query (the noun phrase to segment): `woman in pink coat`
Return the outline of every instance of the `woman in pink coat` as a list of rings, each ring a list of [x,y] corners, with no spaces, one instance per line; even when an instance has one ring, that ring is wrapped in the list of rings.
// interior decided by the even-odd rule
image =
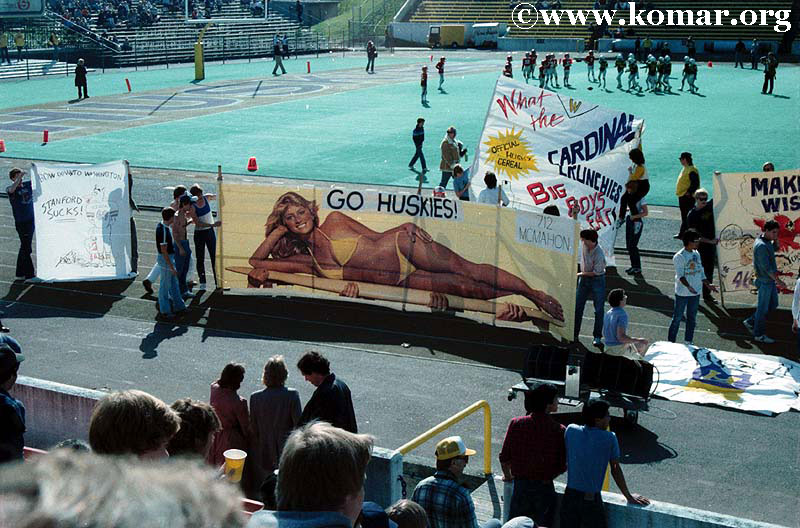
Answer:
[[[243,364],[229,363],[224,368],[218,380],[212,383],[210,391],[210,403],[216,412],[223,428],[215,435],[209,454],[209,463],[218,468],[224,462],[224,451],[231,449],[249,450],[249,419],[247,403],[245,399],[239,396],[237,392],[244,378],[245,370]]]

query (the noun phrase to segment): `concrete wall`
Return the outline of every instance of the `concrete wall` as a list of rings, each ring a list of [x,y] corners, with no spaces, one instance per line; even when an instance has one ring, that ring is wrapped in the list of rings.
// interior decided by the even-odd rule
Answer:
[[[402,498],[401,477],[403,469],[402,455],[397,451],[376,447],[372,451],[372,457],[367,468],[367,476],[365,484],[365,500],[375,502],[386,508]]]
[[[406,22],[417,9],[422,0],[407,0],[400,8],[393,18],[393,22]]]
[[[26,422],[25,445],[46,449],[65,439],[74,438],[88,441],[88,428],[92,411],[96,401],[105,396],[106,392],[81,388],[28,377],[20,376],[11,391],[12,396],[22,401],[26,409]]]

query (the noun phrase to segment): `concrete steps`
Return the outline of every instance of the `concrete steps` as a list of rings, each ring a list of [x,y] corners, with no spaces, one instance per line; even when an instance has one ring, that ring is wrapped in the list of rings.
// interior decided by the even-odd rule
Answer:
[[[50,61],[50,60],[31,59],[18,62],[12,58],[11,66],[6,63],[0,66],[0,80],[15,79],[25,79],[29,77],[37,77],[51,75],[70,76],[74,75],[75,63]],[[94,69],[86,68],[90,72],[96,71]]]

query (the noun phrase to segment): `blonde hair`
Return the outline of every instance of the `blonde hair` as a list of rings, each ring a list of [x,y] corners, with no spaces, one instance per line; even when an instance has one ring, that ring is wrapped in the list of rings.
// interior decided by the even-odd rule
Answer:
[[[172,528],[240,528],[244,523],[236,487],[217,478],[213,471],[199,462],[172,460],[168,462],[144,462],[125,457],[105,457],[63,449],[39,457],[32,463],[6,465],[0,472],[0,501],[3,505],[0,525],[21,528],[57,527],[62,528],[105,527],[130,528],[165,526]]]
[[[707,197],[709,196],[709,192],[704,188],[700,187],[694,192],[693,197],[696,198],[700,195],[704,195]]]
[[[281,455],[276,493],[278,511],[338,511],[346,501],[347,497],[357,493],[363,488],[366,468],[370,459],[374,439],[371,435],[355,434],[333,426],[326,422],[314,421],[290,433]]]
[[[279,226],[287,227],[283,217],[287,209],[291,206],[304,207],[309,209],[313,215],[315,228],[319,226],[318,207],[315,201],[309,201],[299,194],[295,192],[290,191],[279,197],[271,213],[268,217],[265,226],[265,237],[269,236],[270,233]],[[286,258],[298,254],[309,254],[310,252],[307,243],[294,235],[290,231],[275,244],[272,250],[273,257]]]
[[[269,388],[276,388],[283,387],[288,376],[288,370],[284,360],[284,356],[280,355],[274,355],[268,359],[265,365],[262,381],[265,386]]]

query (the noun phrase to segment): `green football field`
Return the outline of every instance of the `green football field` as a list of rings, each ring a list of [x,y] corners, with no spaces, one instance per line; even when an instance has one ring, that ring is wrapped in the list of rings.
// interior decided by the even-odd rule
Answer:
[[[90,163],[126,158],[135,166],[212,171],[220,164],[226,172],[245,173],[248,157],[257,156],[260,168],[256,175],[374,184],[417,186],[417,175],[406,168],[414,149],[410,134],[418,115],[426,118],[426,155],[431,171],[426,186],[438,184],[439,143],[449,125],[458,128],[458,137],[469,149],[472,160],[495,83],[503,62],[503,54],[487,52],[457,52],[448,61],[450,67],[461,65],[489,66],[489,72],[447,75],[446,94],[438,94],[436,73],[424,52],[392,54],[383,54],[378,58],[376,74],[386,84],[365,86],[353,82],[341,91],[299,98],[288,96],[276,103],[128,128],[117,128],[90,135],[59,140],[56,134],[47,146],[33,141],[6,139],[8,151],[2,156]],[[571,97],[634,113],[645,120],[644,149],[651,180],[650,203],[674,205],[674,183],[680,168],[678,157],[683,150],[692,152],[704,186],[711,186],[712,171],[730,172],[759,170],[764,161],[773,161],[778,169],[800,168],[800,69],[794,65],[780,65],[774,96],[760,94],[763,72],[734,69],[730,63],[702,64],[698,76],[699,96],[679,91],[680,74],[672,73],[673,95],[631,94],[615,90],[615,72],[609,71],[608,92],[596,87],[589,92],[584,63],[573,66]],[[206,80],[193,84],[193,67],[187,66],[134,71],[93,72],[88,80],[93,101],[126,97],[125,79],[129,78],[136,94],[167,89],[177,91],[243,79],[271,79],[272,61],[261,60],[250,63],[208,64]],[[75,96],[71,76],[0,83],[0,108],[4,111],[62,101]],[[359,55],[330,54],[286,61],[289,74],[306,74],[306,61],[311,61],[313,73],[362,71],[365,60]],[[430,64],[429,109],[420,106],[418,66]],[[403,74],[386,70],[405,65]],[[0,139],[4,135],[0,120]]]

